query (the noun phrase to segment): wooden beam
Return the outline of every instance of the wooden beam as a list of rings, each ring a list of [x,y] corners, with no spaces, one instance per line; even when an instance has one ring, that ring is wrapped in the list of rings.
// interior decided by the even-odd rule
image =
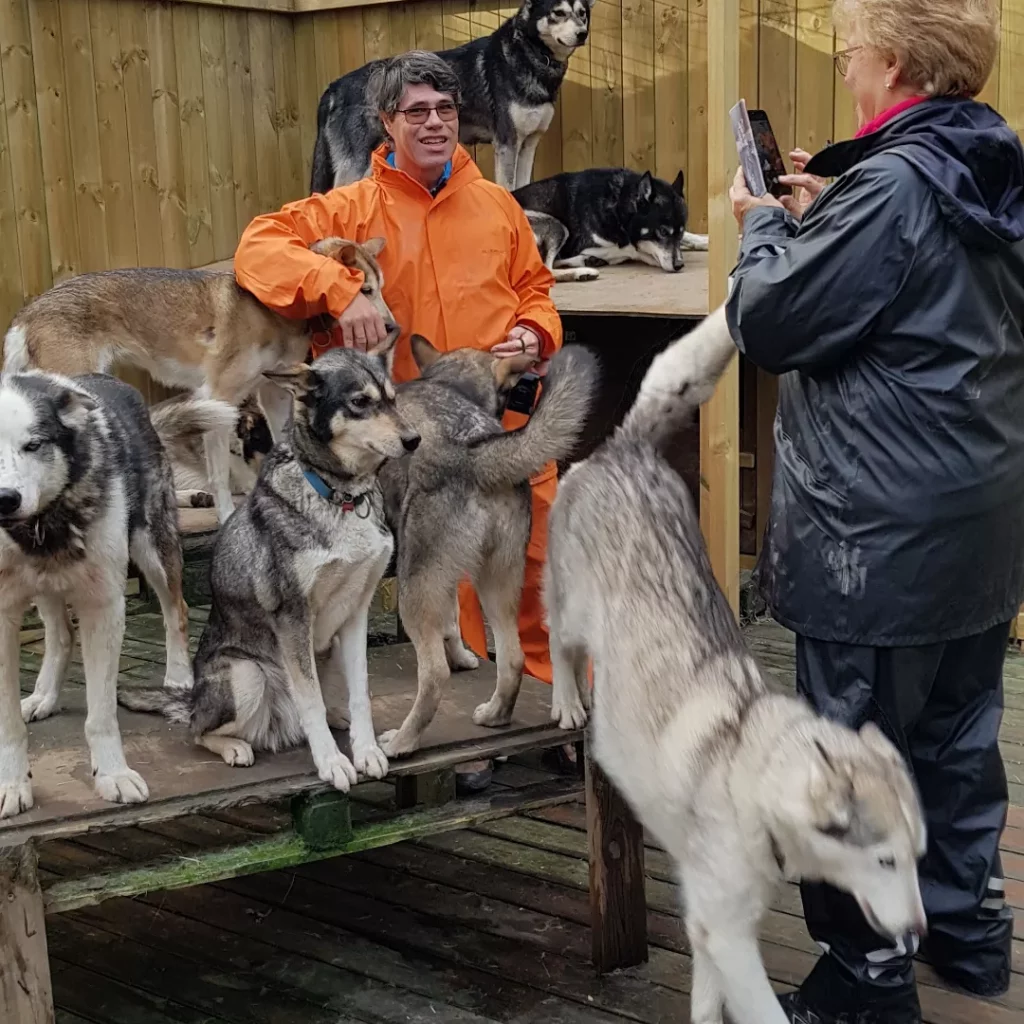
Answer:
[[[716,309],[727,297],[728,276],[736,256],[737,230],[727,192],[738,163],[727,110],[738,101],[739,88],[739,41],[740,37],[739,0],[716,0],[706,5],[708,18],[708,109],[709,309]],[[712,397],[701,410],[701,524],[715,576],[736,616],[739,610],[739,359],[733,360]]]
[[[0,848],[0,1020],[7,1024],[53,1024],[54,1013],[46,936],[43,899],[38,880],[34,845],[26,844],[22,848]]]

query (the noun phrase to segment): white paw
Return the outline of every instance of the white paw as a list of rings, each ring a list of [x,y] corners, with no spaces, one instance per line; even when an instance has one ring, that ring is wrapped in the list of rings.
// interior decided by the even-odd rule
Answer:
[[[586,725],[588,716],[587,711],[576,694],[570,700],[564,701],[553,698],[550,716],[552,720],[558,722],[559,728],[569,731],[581,729]]]
[[[475,725],[490,727],[500,727],[507,726],[512,721],[512,709],[505,706],[502,702],[493,696],[489,701],[478,706],[473,713],[473,721]]]
[[[458,644],[446,645],[446,651],[451,669],[457,671],[469,671],[479,667],[479,658],[471,651],[460,643]]]
[[[341,792],[348,792],[351,786],[356,784],[357,779],[356,771],[350,760],[339,751],[326,760],[319,768],[319,778]]]
[[[47,696],[34,693],[21,700],[21,712],[24,722],[39,721],[48,717],[54,712],[57,702],[57,695]]]
[[[163,685],[165,689],[181,691],[185,691],[192,690],[194,686],[194,680],[191,670],[184,671],[178,670],[173,671],[168,669],[166,673]]]
[[[33,805],[33,798],[30,778],[26,775],[20,779],[12,782],[0,782],[0,819],[10,817],[29,810]]]
[[[133,770],[126,767],[123,771],[113,774],[96,774],[94,782],[95,788],[99,796],[106,801],[114,803],[142,803],[147,801],[149,797],[148,787],[142,776]]]
[[[592,268],[581,268],[576,271],[574,280],[579,281],[588,281],[597,279],[601,276],[599,270]]]
[[[400,738],[401,729],[395,729],[386,731],[378,736],[378,742],[381,750],[388,759],[399,757],[413,752],[419,744],[415,741],[411,742]]]
[[[230,766],[247,767],[254,764],[254,751],[249,743],[240,739],[231,739],[224,743],[220,752],[225,763]]]
[[[387,758],[376,742],[372,741],[367,744],[354,744],[353,753],[355,768],[363,776],[375,779],[381,779],[385,777],[388,771],[388,763]]]

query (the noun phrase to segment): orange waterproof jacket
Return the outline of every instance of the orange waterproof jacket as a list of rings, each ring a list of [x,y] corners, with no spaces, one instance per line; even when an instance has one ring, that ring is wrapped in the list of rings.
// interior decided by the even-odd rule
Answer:
[[[441,352],[466,347],[488,350],[503,340],[517,322],[534,328],[542,339],[542,358],[549,358],[562,343],[561,322],[549,294],[554,277],[542,263],[528,221],[515,199],[503,188],[486,180],[463,147],[456,147],[449,180],[435,196],[408,175],[387,163],[387,150],[383,146],[373,154],[372,177],[285,205],[280,211],[256,217],[244,231],[234,258],[236,280],[266,305],[290,317],[339,316],[359,292],[364,274],[308,250],[308,244],[333,235],[360,242],[382,235],[387,243],[378,257],[384,277],[383,296],[402,330],[395,352],[394,375],[398,383],[419,376],[408,341],[413,332],[423,335]]]
[[[237,281],[266,305],[291,318],[338,317],[360,290],[364,275],[307,249],[310,243],[333,235],[360,242],[382,235],[387,241],[378,258],[384,278],[383,296],[402,330],[394,357],[394,379],[401,383],[419,375],[408,340],[413,332],[426,336],[440,352],[466,347],[490,351],[517,323],[535,328],[542,340],[541,357],[548,358],[563,344],[561,321],[548,291],[555,280],[541,260],[529,223],[512,194],[485,179],[462,145],[456,148],[449,180],[435,196],[403,172],[387,163],[387,149],[383,146],[373,154],[372,177],[285,205],[279,212],[258,216],[245,228],[233,261]],[[553,462],[532,480],[532,523],[520,613],[520,636],[528,673],[550,684],[551,670],[542,594],[542,572],[546,551],[547,512],[555,496],[557,473]],[[478,599],[467,581],[460,586],[460,624],[464,640],[480,657],[487,657],[484,624]],[[526,422],[522,413],[506,412],[506,429]],[[339,329],[325,347],[343,343]]]

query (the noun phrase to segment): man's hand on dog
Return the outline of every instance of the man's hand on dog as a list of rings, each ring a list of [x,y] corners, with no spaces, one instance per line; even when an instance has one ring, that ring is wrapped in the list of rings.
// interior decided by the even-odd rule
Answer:
[[[360,293],[349,304],[337,321],[342,330],[345,347],[351,347],[361,351],[365,351],[384,341],[387,336],[387,332],[383,318],[371,301]]]

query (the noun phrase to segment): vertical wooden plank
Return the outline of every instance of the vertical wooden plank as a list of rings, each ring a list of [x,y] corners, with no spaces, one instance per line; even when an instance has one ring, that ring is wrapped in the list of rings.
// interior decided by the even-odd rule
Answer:
[[[766,111],[784,157],[795,147],[796,139],[796,0],[761,0],[759,51],[759,106]]]
[[[81,250],[74,191],[73,163],[71,151],[58,0],[34,0],[29,7],[40,137],[42,146],[42,165],[50,245],[51,267],[54,282],[79,272],[81,265]]]
[[[363,8],[363,44],[366,61],[385,58],[392,55],[393,51],[390,39],[390,23],[387,4],[378,4]]]
[[[622,166],[624,158],[622,71],[622,19],[621,0],[596,0],[591,12],[591,34],[587,45],[591,53],[593,158],[595,166],[615,167]]]
[[[655,72],[655,169],[658,176],[671,182],[681,169],[685,174],[687,166],[688,97],[687,57],[688,13],[686,0],[660,0],[656,7]],[[693,218],[695,211],[691,209],[689,217]]]
[[[705,233],[708,229],[708,73],[708,0],[689,0],[687,45],[688,63],[688,86],[687,170],[686,174],[687,198],[691,211],[689,231]],[[720,111],[715,116],[727,116],[727,112]]]
[[[1003,0],[1003,9],[999,79],[999,110],[1010,125],[1024,142],[1024,0]]]
[[[12,172],[12,158],[7,127],[5,94],[2,74],[0,74],[0,241],[0,339],[22,304],[22,276],[18,240],[17,211]],[[0,358],[2,358],[2,339],[0,341]]]
[[[146,7],[152,93],[152,115],[155,132],[160,215],[164,262],[169,266],[181,268],[190,266],[189,228],[185,199],[184,170],[183,166],[173,20],[171,7],[164,3],[155,3]]]
[[[37,874],[36,855],[33,846],[27,845],[20,848],[0,850],[0,964],[0,1020],[14,1024],[54,1024],[54,1011],[46,936],[46,925],[42,895]]]
[[[214,254],[204,89],[201,48],[197,5],[179,3],[172,6],[175,56],[177,74],[182,157],[183,161],[190,261],[192,266],[200,266],[213,262]]]
[[[88,0],[63,1],[60,12],[62,49],[66,80],[66,100],[73,167],[75,201],[80,241],[81,271],[106,270],[110,265],[107,244],[106,213],[102,182],[103,178],[89,4]]]
[[[655,170],[655,108],[654,85],[654,0],[622,0],[622,43],[624,131],[624,154],[626,166],[639,171]]]
[[[589,856],[589,886],[592,926],[593,962],[599,974],[644,963],[648,959],[643,830],[628,806],[587,751],[585,755],[586,810]]]
[[[417,48],[415,3],[389,3],[386,8],[388,18],[391,50],[393,54],[403,53]]]
[[[138,262],[126,104],[117,0],[89,0],[100,153],[109,265],[113,267],[137,266]]]
[[[308,193],[309,175],[302,172],[304,166],[298,106],[298,77],[292,15],[273,15],[271,24],[274,58],[274,79],[277,104],[275,117],[277,129],[280,166],[281,204],[301,198]]]
[[[739,95],[746,99],[749,108],[758,104],[758,83],[760,20],[760,0],[740,0],[739,79]]]
[[[259,189],[252,80],[250,66],[250,47],[247,14],[243,11],[226,11],[225,16],[225,47],[228,75],[227,79],[235,213],[239,237],[251,220],[261,211]]]
[[[470,5],[469,0],[442,0],[442,26],[445,48],[452,48],[468,41],[472,38],[472,28],[470,16]],[[475,161],[477,157],[477,147],[469,146],[468,151]],[[364,23],[368,14],[370,9],[364,9]],[[366,56],[368,60],[372,58],[368,47]],[[368,38],[364,33],[364,39]]]
[[[708,6],[708,88],[709,276],[709,306],[713,311],[726,299],[728,275],[736,258],[736,227],[727,193],[738,162],[727,113],[739,96],[739,0],[716,0]],[[701,455],[701,524],[714,574],[736,616],[739,609],[739,359],[733,359],[713,394],[700,413]]]
[[[248,18],[255,146],[256,150],[259,206],[261,213],[278,209],[282,206],[278,144],[276,128],[276,112],[277,106],[274,71],[274,53],[270,15],[262,12],[249,11]]]
[[[797,0],[796,126],[797,145],[813,154],[825,147],[832,139],[835,73],[833,58],[833,35],[827,9],[817,0]]]
[[[834,69],[834,87],[832,141],[838,141],[847,140],[853,138],[857,130],[857,123],[856,106],[852,94],[846,85],[843,76],[839,75],[838,71]]]
[[[358,7],[337,12],[340,63],[342,73],[361,67],[369,58],[365,52],[365,34],[363,20],[363,9]]]
[[[317,108],[322,88],[319,83],[317,71],[317,58],[315,15],[297,15],[292,18],[297,78],[297,106],[299,137],[299,146],[301,157],[302,190],[299,196],[307,194],[311,176],[312,158],[317,132]]]
[[[164,264],[163,227],[155,113],[155,99],[149,51],[147,16],[144,4],[133,2],[118,2],[118,24],[121,46],[121,64],[125,96],[133,210],[138,263],[142,266],[159,266]]]
[[[328,85],[342,74],[340,55],[339,22],[335,12],[318,12],[312,19],[312,32],[314,47],[315,73],[317,86],[317,101]],[[316,109],[313,113],[315,127]]]
[[[419,48],[431,51],[441,51],[445,46],[443,26],[443,6],[440,0],[422,0],[412,5],[415,21],[416,43]]]
[[[233,253],[239,234],[236,212],[227,49],[225,30],[225,11],[201,6],[198,12],[198,22],[205,118],[209,192],[214,260],[225,259]]]
[[[42,158],[29,17],[27,0],[0,0],[0,67],[2,71],[4,100],[3,104],[10,155],[11,173],[21,275],[19,288],[22,301],[40,293],[52,284],[51,261],[42,165]]]
[[[593,54],[592,41],[576,50],[570,59],[568,70],[561,87],[560,94],[563,115],[562,126],[562,167],[564,171],[579,171],[594,166],[593,146],[594,140],[592,101],[592,62]]]

